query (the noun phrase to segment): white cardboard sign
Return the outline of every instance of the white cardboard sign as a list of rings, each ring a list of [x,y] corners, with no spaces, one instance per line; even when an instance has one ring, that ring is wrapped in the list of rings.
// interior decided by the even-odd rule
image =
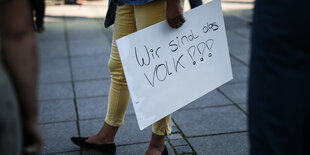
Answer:
[[[170,28],[166,21],[164,21],[134,33],[117,40],[117,44],[132,101],[140,129],[141,130],[193,101],[229,81],[232,79],[232,72],[225,29],[220,0],[214,0],[208,3],[189,11],[184,14],[186,21],[183,26],[177,29]]]

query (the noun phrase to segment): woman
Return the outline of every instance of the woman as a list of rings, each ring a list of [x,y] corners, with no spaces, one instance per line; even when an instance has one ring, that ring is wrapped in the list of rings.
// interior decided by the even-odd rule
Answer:
[[[164,20],[167,19],[169,25],[174,28],[180,27],[185,21],[183,15],[183,11],[180,0],[115,0],[110,3],[105,25],[109,26],[113,23],[115,18],[112,47],[109,63],[109,67],[111,75],[111,83],[109,95],[109,103],[104,125],[98,133],[92,136],[84,138],[82,137],[72,137],[71,140],[76,144],[80,146],[96,149],[105,153],[115,153],[115,148],[114,139],[118,129],[123,123],[125,114],[130,98],[127,85],[115,40],[132,33]],[[165,135],[170,134],[171,130],[171,116],[169,115],[153,124],[152,129],[152,137],[145,155],[168,154],[165,144]]]

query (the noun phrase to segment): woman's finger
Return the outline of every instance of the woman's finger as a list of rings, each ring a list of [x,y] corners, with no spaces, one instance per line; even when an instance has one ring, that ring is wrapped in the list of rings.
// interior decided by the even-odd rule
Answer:
[[[167,19],[168,25],[173,28],[175,27],[175,23],[170,19]]]

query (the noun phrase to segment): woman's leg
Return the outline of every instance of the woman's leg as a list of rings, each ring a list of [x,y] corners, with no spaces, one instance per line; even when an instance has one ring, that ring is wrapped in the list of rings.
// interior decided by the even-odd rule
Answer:
[[[147,27],[157,23],[166,19],[166,0],[155,0],[151,2],[144,5],[136,6],[134,6],[134,12],[137,28],[137,30],[139,30]],[[171,116],[169,115],[162,119],[152,125],[152,132],[153,132],[151,141],[149,146],[148,149],[145,154],[161,154],[165,147],[165,136],[166,134],[170,134],[171,130]]]
[[[125,114],[129,101],[130,97],[120,58],[119,54],[115,40],[132,33],[136,31],[136,25],[134,17],[134,13],[133,6],[124,4],[123,6],[117,7],[116,16],[114,27],[112,46],[111,54],[109,62],[109,67],[111,75],[111,84],[110,88],[109,97],[108,111],[106,115],[105,123],[101,129],[97,134],[90,137],[85,141],[89,143],[104,144],[113,143],[118,127],[122,125],[124,121]]]

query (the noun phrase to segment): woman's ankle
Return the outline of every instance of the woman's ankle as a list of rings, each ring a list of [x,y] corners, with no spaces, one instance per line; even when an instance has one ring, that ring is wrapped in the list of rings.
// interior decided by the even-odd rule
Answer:
[[[150,143],[146,152],[145,155],[156,153],[161,153],[165,148],[165,136],[161,135],[159,135],[152,133],[152,137]]]
[[[115,127],[110,125],[105,122],[102,128],[99,132],[98,134],[104,139],[108,142],[114,142],[115,137],[119,127]]]
[[[149,145],[148,149],[147,150],[144,155],[152,155],[156,154],[161,155],[165,148],[165,145],[161,146],[163,145],[154,145],[156,146],[152,145]]]
[[[110,144],[114,143],[114,139],[109,138],[102,136],[98,134],[95,134],[95,135],[88,137],[88,140],[87,138],[86,142],[94,144]]]
[[[105,122],[101,129],[98,133],[94,135],[89,137],[89,138],[85,141],[89,143],[102,144],[110,144],[114,143],[114,141],[118,128],[119,127],[114,127],[109,125],[106,123]]]
[[[110,135],[108,134],[110,133],[105,133],[107,134],[98,134],[98,139],[102,142],[106,144],[110,144],[114,143],[114,141],[115,137]]]

